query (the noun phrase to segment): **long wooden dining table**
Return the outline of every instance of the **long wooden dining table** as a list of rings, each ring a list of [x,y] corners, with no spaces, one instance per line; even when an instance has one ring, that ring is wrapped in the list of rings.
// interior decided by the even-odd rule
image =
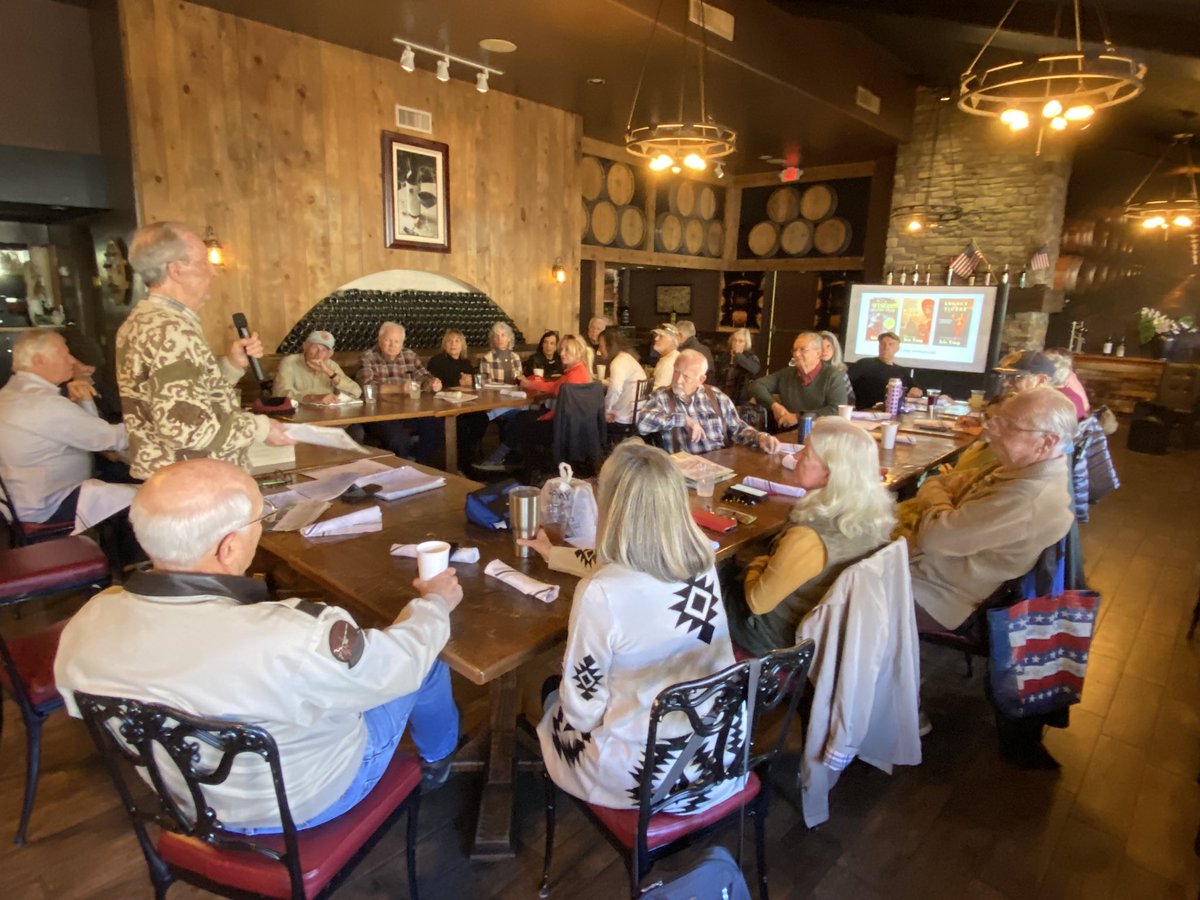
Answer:
[[[452,635],[440,656],[451,669],[475,684],[488,686],[491,706],[489,729],[474,744],[482,752],[454,764],[456,770],[483,771],[486,775],[472,846],[473,859],[503,858],[513,855],[513,784],[516,761],[517,675],[519,668],[565,640],[576,576],[551,571],[540,557],[518,557],[510,534],[468,523],[464,511],[466,495],[481,484],[387,455],[375,460],[391,466],[407,465],[446,478],[445,487],[398,500],[378,502],[384,516],[381,532],[307,539],[298,532],[264,532],[256,567],[285,583],[296,573],[357,616],[362,625],[380,627],[390,624],[416,594],[410,583],[417,575],[416,559],[390,556],[391,545],[438,539],[480,548],[478,564],[453,564],[464,590],[464,600],[452,615]],[[718,485],[712,501],[689,494],[693,508],[732,509],[754,522],[743,521],[727,534],[704,533],[717,542],[717,559],[725,559],[753,542],[764,541],[785,527],[794,500],[777,494],[750,508],[729,505],[721,498],[726,487],[749,474],[786,484],[794,484],[793,473],[782,465],[782,457],[743,447],[731,447],[705,456],[736,471],[740,478]],[[963,440],[933,437],[881,453],[881,461],[902,485],[914,474],[949,458]],[[484,566],[495,558],[535,578],[561,587],[558,599],[550,603],[529,597],[484,573]],[[375,501],[352,503],[335,499],[325,518],[341,515]]]

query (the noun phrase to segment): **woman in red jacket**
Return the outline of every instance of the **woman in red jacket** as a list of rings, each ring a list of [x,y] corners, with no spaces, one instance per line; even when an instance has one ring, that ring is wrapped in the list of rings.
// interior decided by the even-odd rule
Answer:
[[[563,384],[586,384],[594,380],[586,364],[586,354],[581,339],[573,335],[565,335],[559,345],[559,353],[563,366],[563,374],[555,380],[547,380],[536,376],[518,378],[519,384],[532,400],[556,398],[559,390]],[[552,405],[547,410],[531,409],[518,414],[510,427],[507,443],[515,450],[524,453],[530,448],[550,445],[553,441],[553,423],[554,410]]]

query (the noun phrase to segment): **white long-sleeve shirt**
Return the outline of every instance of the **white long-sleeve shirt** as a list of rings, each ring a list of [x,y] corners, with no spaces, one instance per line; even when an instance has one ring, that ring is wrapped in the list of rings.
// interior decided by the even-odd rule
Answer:
[[[637,392],[638,381],[646,379],[646,375],[642,367],[632,355],[623,351],[610,361],[608,368],[608,385],[605,402],[605,413],[615,416],[614,421],[621,424],[631,424]]]
[[[78,404],[61,395],[57,386],[31,372],[17,371],[0,390],[0,477],[10,493],[20,519],[32,523],[45,522],[57,509],[67,495],[91,476],[93,471],[92,451],[123,450],[127,445],[125,426],[111,424],[101,419],[91,401]]]

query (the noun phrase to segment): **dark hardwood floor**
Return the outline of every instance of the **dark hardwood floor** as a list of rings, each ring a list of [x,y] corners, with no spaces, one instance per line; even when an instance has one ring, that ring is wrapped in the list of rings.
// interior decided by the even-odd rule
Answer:
[[[832,821],[814,832],[805,829],[797,811],[794,761],[786,760],[777,773],[777,792],[768,821],[770,879],[775,900],[802,898],[1194,898],[1200,887],[1200,862],[1191,850],[1200,814],[1200,636],[1189,644],[1184,634],[1200,581],[1200,451],[1173,450],[1166,458],[1126,453],[1124,428],[1112,441],[1124,487],[1098,505],[1083,530],[1089,578],[1105,597],[1082,702],[1072,713],[1070,729],[1050,733],[1046,742],[1063,765],[1060,772],[1020,772],[1000,760],[978,665],[974,679],[964,679],[961,656],[924,647],[924,702],[935,729],[924,741],[925,762],[889,776],[856,762],[832,794]],[[24,776],[23,732],[13,704],[6,700],[0,755],[0,898],[61,899],[151,897],[145,866],[110,785],[79,723],[57,714],[46,727],[39,797],[25,849],[11,845]],[[464,854],[479,786],[473,777],[458,776],[423,802],[418,867],[426,900],[534,897],[540,869],[543,834],[540,787],[532,775],[518,782],[517,822],[522,845],[514,860],[472,864]],[[562,802],[555,855],[554,896],[579,900],[622,897],[627,882],[622,862],[570,803]],[[384,838],[338,895],[345,898],[406,897],[401,827]],[[485,698],[479,690],[455,684],[469,724],[486,718]],[[169,895],[180,900],[204,893],[180,884]],[[753,865],[746,831],[748,875]],[[21,628],[30,617],[2,627]],[[736,844],[736,827],[724,841]]]

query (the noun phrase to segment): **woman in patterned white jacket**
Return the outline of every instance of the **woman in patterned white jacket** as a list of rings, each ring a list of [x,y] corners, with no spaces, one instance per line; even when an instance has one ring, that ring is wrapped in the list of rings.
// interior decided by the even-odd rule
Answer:
[[[599,479],[599,519],[593,572],[578,584],[572,607],[560,689],[547,699],[546,712],[537,729],[548,774],[561,789],[588,802],[612,808],[636,807],[651,704],[664,687],[710,675],[735,663],[711,546],[691,519],[684,480],[666,453],[634,439],[622,443],[603,466]],[[721,784],[675,813],[695,813],[723,800],[742,787],[742,779]],[[660,741],[690,733],[682,716],[664,720],[658,733]],[[669,771],[673,757],[654,761],[660,773]]]

